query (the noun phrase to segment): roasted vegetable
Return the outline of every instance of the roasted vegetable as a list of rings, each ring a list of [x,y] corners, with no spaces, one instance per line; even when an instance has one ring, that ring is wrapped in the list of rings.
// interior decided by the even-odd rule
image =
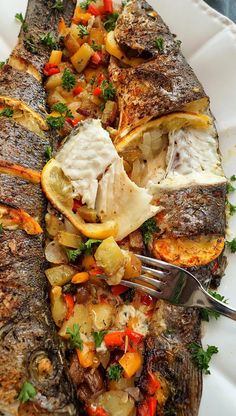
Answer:
[[[46,270],[45,273],[49,281],[52,286],[62,286],[67,283],[70,282],[71,278],[76,274],[76,270],[74,267],[67,265],[62,265],[58,266],[52,267]]]

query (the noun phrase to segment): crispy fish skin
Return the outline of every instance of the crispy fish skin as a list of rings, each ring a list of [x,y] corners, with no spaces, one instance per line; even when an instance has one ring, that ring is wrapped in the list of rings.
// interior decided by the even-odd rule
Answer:
[[[50,141],[48,137],[40,137],[36,134],[30,131],[13,120],[5,117],[1,117],[0,120],[0,159],[3,160],[32,169],[39,171],[41,171],[46,161],[45,153],[47,148],[50,144]]]
[[[164,189],[158,196],[158,203],[163,207],[163,211],[159,214],[161,218],[160,225],[162,231],[175,237],[189,237],[203,234],[208,235],[218,234],[223,236],[225,232],[226,222],[225,206],[226,192],[227,186],[225,182],[220,184],[201,186],[191,186],[187,188],[178,189],[169,191]]]
[[[41,41],[40,37],[50,32],[56,40],[58,36],[57,28],[60,16],[64,18],[66,24],[69,24],[73,15],[74,9],[76,4],[76,0],[63,0],[63,10],[58,10],[54,8],[55,4],[55,0],[30,0],[28,3],[25,19],[25,24],[21,29],[18,42],[10,57],[9,63],[20,70],[20,62],[22,62],[23,68],[27,70],[23,64],[31,66],[31,70],[28,70],[39,80],[43,74],[43,67],[49,58],[51,50],[50,47],[44,45]],[[23,30],[26,25],[27,31]]]

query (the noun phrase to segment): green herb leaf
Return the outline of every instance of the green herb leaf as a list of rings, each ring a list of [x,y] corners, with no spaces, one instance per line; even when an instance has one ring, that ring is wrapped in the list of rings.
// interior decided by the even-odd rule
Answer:
[[[84,9],[82,10],[87,10],[89,6],[89,4],[90,4],[92,0],[86,0],[83,2],[82,2],[79,4],[80,8]],[[96,2],[96,0],[93,0],[94,1]]]
[[[102,80],[101,87],[102,91],[102,95],[105,101],[114,99],[116,94],[116,90],[112,82],[105,80],[103,82]]]
[[[24,403],[30,400],[36,396],[37,392],[33,385],[29,382],[24,382],[23,386],[22,387],[19,395],[18,398],[22,403]]]
[[[80,38],[84,38],[82,37],[89,35],[89,33],[86,26],[85,26],[81,24],[78,25],[79,30],[79,34]]]
[[[98,44],[93,40],[92,39],[92,44],[90,45],[93,50],[96,51],[100,51],[102,48],[102,46]]]
[[[92,252],[93,248],[93,246],[100,244],[102,241],[103,240],[89,239],[85,242],[85,244],[84,245],[87,252],[90,253]]]
[[[0,234],[3,233],[3,226],[0,222]]]
[[[25,49],[34,54],[37,54],[37,49],[35,43],[35,42],[32,36],[27,36],[24,40],[23,42],[25,47]]]
[[[209,322],[210,318],[218,319],[221,315],[221,314],[215,311],[206,309],[201,309],[200,313],[201,317],[202,320],[205,321]],[[214,291],[209,290],[208,293],[216,299],[222,302],[227,303],[228,301],[224,296]]]
[[[4,116],[10,118],[12,117],[14,112],[13,111],[13,110],[9,108],[5,108],[1,111],[0,112],[0,116]]]
[[[80,350],[81,352],[83,349],[83,342],[80,335],[80,328],[78,324],[75,324],[74,323],[72,331],[69,327],[66,330],[66,334],[69,334],[70,336],[70,348],[74,349],[76,348]]]
[[[64,125],[65,120],[63,116],[55,117],[50,116],[48,117],[47,118],[47,122],[51,128],[55,129],[59,129],[63,127]]]
[[[52,158],[53,150],[51,146],[46,146],[45,153],[47,161],[48,161]]]
[[[40,36],[40,40],[42,44],[51,48],[52,49],[56,49],[58,46],[58,42],[53,33],[52,32],[48,32],[43,35]]]
[[[118,364],[114,364],[110,366],[107,371],[107,375],[110,380],[113,380],[118,381],[120,379],[123,372],[123,371],[122,367]]]
[[[154,41],[154,45],[158,50],[161,54],[164,50],[164,39],[161,37],[157,38]]]
[[[141,228],[140,226],[142,232],[144,243],[147,245],[151,240],[153,233],[158,232],[159,230],[155,218],[150,218],[142,224]]]
[[[103,341],[104,337],[107,333],[108,332],[104,330],[99,332],[94,332],[92,333],[95,343],[96,348],[99,348],[101,345]]]
[[[180,47],[182,43],[182,41],[178,39],[176,41],[177,46]]]
[[[74,74],[67,68],[66,68],[63,73],[62,80],[62,84],[63,88],[69,91],[73,88],[75,87],[76,83],[76,78]]]
[[[236,253],[236,238],[235,238],[231,241],[226,241],[226,245],[230,250],[232,253]]]
[[[52,108],[54,110],[58,112],[65,117],[74,118],[72,114],[71,110],[68,109],[67,105],[63,104],[65,103],[57,102],[59,103],[54,104]]]
[[[205,374],[210,374],[209,367],[209,363],[212,357],[212,355],[218,353],[218,348],[215,346],[209,346],[208,344],[207,350],[204,350],[198,343],[194,342],[189,345],[189,347],[191,354],[192,360],[199,369],[203,370]]]
[[[227,191],[227,193],[231,193],[235,191],[236,189],[231,183],[227,183],[226,193]]]
[[[2,68],[6,63],[6,61],[1,61],[0,64],[0,69],[2,69]]]
[[[119,13],[115,12],[114,13],[108,14],[106,19],[103,24],[106,31],[109,32],[115,29],[116,22],[119,16]]]
[[[61,0],[55,0],[54,5],[53,4],[52,8],[57,10],[59,11],[63,11],[64,7],[63,5],[63,1]]]
[[[15,15],[15,19],[19,21],[21,23],[25,22],[24,21],[24,18],[22,13],[16,13]]]
[[[89,83],[92,85],[94,85],[96,78],[96,77],[97,76],[93,75],[90,80]]]
[[[226,202],[226,206],[228,207],[230,216],[233,216],[236,212],[236,206],[232,204],[228,199]]]
[[[84,250],[85,245],[83,244],[85,243],[81,243],[81,244],[80,248],[76,249],[71,249],[65,248],[66,253],[68,257],[69,262],[75,262],[76,259],[81,255]]]
[[[232,175],[230,178],[230,181],[233,181],[231,182],[236,181],[236,175]]]

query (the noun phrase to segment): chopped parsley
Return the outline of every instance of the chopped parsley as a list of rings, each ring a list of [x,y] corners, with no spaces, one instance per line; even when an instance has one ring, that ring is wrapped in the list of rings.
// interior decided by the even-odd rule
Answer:
[[[63,11],[64,7],[63,5],[63,1],[61,0],[55,0],[54,5],[53,4],[52,8],[57,10],[59,11]]]
[[[15,18],[18,21],[22,24],[22,28],[24,32],[27,32],[28,30],[28,24],[24,22],[26,21],[24,19],[22,13],[16,13]]]
[[[4,116],[10,118],[12,117],[14,112],[13,111],[13,110],[9,108],[5,108],[1,111],[0,112],[0,116]]]
[[[103,331],[105,330],[98,332],[93,332],[93,334],[92,334],[94,339],[96,348],[99,348],[101,345],[103,341],[105,334],[106,336],[107,331]]]
[[[236,175],[232,175],[230,178],[230,181],[233,181],[231,182],[236,181]]]
[[[236,238],[235,238],[231,241],[226,241],[226,246],[230,249],[231,253],[236,253]]]
[[[82,10],[87,10],[89,6],[89,4],[90,4],[92,0],[85,0],[86,1],[84,1],[79,4],[80,8],[84,9]],[[96,2],[96,0],[93,0],[94,1]]]
[[[56,49],[58,46],[58,42],[53,33],[52,32],[48,32],[43,35],[40,36],[40,40],[42,44],[51,48],[52,49]]]
[[[233,216],[236,212],[236,206],[232,204],[228,199],[226,202],[227,208],[228,206],[230,216]]]
[[[0,222],[0,234],[3,233],[3,226]]]
[[[36,396],[37,392],[33,385],[29,382],[24,382],[24,383],[19,394],[18,399],[23,403],[24,403],[30,400]]]
[[[100,244],[102,241],[103,240],[89,239],[84,243],[86,244],[84,244],[86,252],[90,254],[91,254],[94,246]]]
[[[89,83],[92,85],[94,85],[96,78],[96,77],[97,76],[93,75],[90,80]]]
[[[203,309],[202,308],[200,312],[201,315],[201,319],[205,321],[209,322],[210,318],[218,319],[221,315],[221,314],[213,310]],[[222,302],[227,303],[227,299],[223,296],[216,292],[210,291],[209,289],[209,294],[212,296],[216,299]]]
[[[79,257],[81,255],[84,250],[84,243],[82,243],[80,247],[81,248],[75,249],[70,249],[66,248],[65,250],[68,257],[69,262],[75,262],[78,256]]]
[[[74,74],[68,69],[66,68],[63,73],[62,78],[62,84],[63,88],[69,91],[73,88],[75,87],[76,83],[76,78]]]
[[[81,338],[80,332],[80,328],[78,324],[75,324],[74,323],[72,331],[69,327],[66,330],[66,334],[69,334],[70,336],[70,341],[69,339],[70,344],[70,348],[74,349],[76,348],[80,350],[81,352],[83,349],[83,342]]]
[[[194,342],[189,345],[192,360],[199,369],[203,370],[205,374],[210,374],[209,367],[209,363],[212,357],[212,355],[218,353],[218,348],[215,346],[208,346],[206,350],[203,349],[198,343]]]
[[[63,127],[64,125],[65,120],[63,116],[56,117],[50,116],[48,117],[47,118],[47,122],[50,127],[54,129],[59,129]]]
[[[51,146],[46,146],[45,153],[47,161],[48,161],[52,158],[53,150]]]
[[[96,51],[100,51],[102,48],[102,46],[98,44],[93,40],[92,39],[92,44],[90,45],[93,50]]]
[[[24,40],[24,45],[26,50],[34,54],[37,54],[37,50],[34,40],[32,36],[27,36]]]
[[[122,367],[118,364],[114,364],[110,366],[107,371],[107,375],[110,380],[114,380],[117,381],[121,378],[123,371]]]
[[[6,63],[6,61],[1,61],[0,64],[0,69],[2,69],[2,68]]]
[[[107,32],[109,32],[115,29],[116,22],[119,16],[119,13],[115,12],[114,13],[108,14],[105,21],[104,22],[104,27]]]
[[[89,35],[89,33],[87,29],[87,27],[82,24],[80,24],[78,25],[79,33],[80,38],[84,38],[82,37]]]
[[[159,230],[155,218],[150,218],[142,224],[141,228],[140,226],[142,232],[143,238],[145,245],[146,245],[151,241],[153,233],[158,232]]]
[[[159,37],[154,40],[154,45],[157,50],[158,48],[158,50],[161,54],[164,50],[164,39],[161,37]]]
[[[114,86],[112,82],[105,80],[103,82],[102,80],[101,87],[102,91],[102,95],[105,101],[114,99],[116,94],[116,91]]]
[[[72,114],[71,110],[68,109],[67,105],[63,104],[65,103],[57,102],[59,103],[54,104],[52,108],[54,110],[58,112],[65,117],[74,118]]]
[[[227,191],[227,193],[231,193],[235,191],[236,189],[231,183],[227,183],[226,193]]]

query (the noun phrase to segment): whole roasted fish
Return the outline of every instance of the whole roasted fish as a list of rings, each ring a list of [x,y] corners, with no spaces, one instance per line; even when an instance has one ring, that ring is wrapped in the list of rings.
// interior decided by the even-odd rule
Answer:
[[[43,86],[40,82],[43,67],[50,54],[50,48],[41,42],[41,37],[47,30],[56,33],[59,15],[68,20],[72,17],[74,1],[64,1],[61,14],[53,8],[55,1],[29,1],[24,27],[21,32],[19,41],[10,58],[10,65],[5,65],[0,73],[0,102],[2,110],[0,121],[0,186],[0,221],[1,225],[0,244],[0,403],[0,414],[4,416],[45,415],[76,415],[73,388],[67,374],[65,361],[51,317],[47,292],[47,284],[44,273],[45,261],[43,247],[42,227],[44,223],[45,203],[40,186],[40,172],[46,161],[45,151],[51,142],[44,131],[48,128],[45,119],[46,112],[45,94]]]

